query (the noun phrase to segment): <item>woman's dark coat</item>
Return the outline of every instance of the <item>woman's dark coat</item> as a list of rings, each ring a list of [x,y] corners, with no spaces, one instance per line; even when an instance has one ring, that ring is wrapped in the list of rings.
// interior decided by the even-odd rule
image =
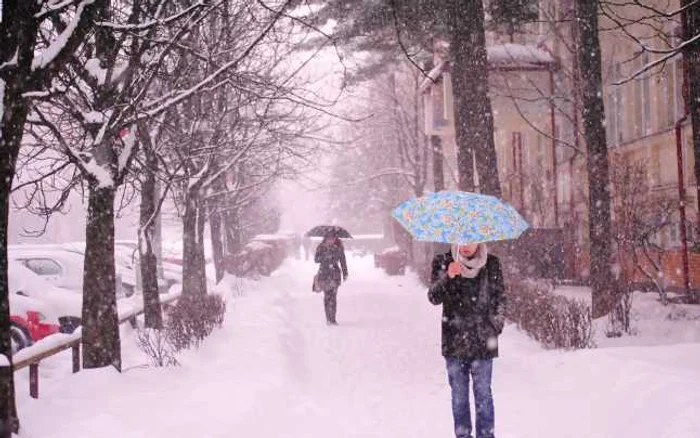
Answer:
[[[338,287],[341,282],[341,278],[347,278],[348,272],[346,260],[343,246],[339,244],[330,245],[322,243],[316,248],[315,258],[315,262],[320,264],[318,274],[318,279],[320,283],[326,284],[331,283]]]
[[[451,253],[436,255],[432,264],[432,276],[428,296],[431,303],[443,306],[442,329],[442,356],[469,360],[494,358],[498,356],[497,336],[503,331],[505,303],[504,286],[500,261],[496,256],[488,255],[486,264],[475,278],[471,279],[460,276],[450,279],[447,274],[447,268],[453,260]]]

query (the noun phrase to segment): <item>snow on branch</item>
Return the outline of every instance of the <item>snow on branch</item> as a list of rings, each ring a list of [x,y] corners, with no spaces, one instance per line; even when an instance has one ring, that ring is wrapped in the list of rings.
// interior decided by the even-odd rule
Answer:
[[[77,7],[75,15],[60,35],[44,50],[40,54],[34,58],[32,65],[32,71],[39,70],[45,68],[53,62],[62,52],[70,39],[78,28],[78,25],[82,19],[85,12],[85,8],[95,2],[95,0],[82,0],[80,4]]]
[[[97,162],[93,155],[90,160],[82,160],[82,167],[90,176],[96,180],[98,187],[103,188],[114,187],[115,183],[110,171],[97,163]],[[77,155],[77,151],[73,151],[71,155],[75,156]]]
[[[673,18],[681,14],[686,10],[696,5],[700,0],[695,0],[686,5],[674,10],[667,12],[657,7],[647,4],[649,2],[643,2],[639,0],[634,0],[633,5],[639,7],[652,13],[656,16],[666,18]],[[607,0],[604,3],[605,6],[612,7],[626,7],[633,6],[628,3],[620,3]]]
[[[73,5],[80,0],[66,0],[62,1],[59,0],[55,1],[50,1],[45,4],[44,5],[41,11],[35,14],[35,18],[40,20],[44,18],[48,15],[58,13],[64,9]]]
[[[251,142],[244,148],[243,148],[236,154],[230,159],[227,162],[221,169],[210,176],[202,183],[202,187],[206,187],[212,184],[220,177],[226,173],[236,165],[254,145],[258,135],[256,135]]]
[[[637,70],[628,77],[613,83],[613,85],[622,85],[635,79],[654,68],[665,63],[683,51],[686,47],[691,45],[700,40],[700,34],[699,34],[686,41],[685,41],[674,48],[667,50],[651,49],[644,46],[644,50],[648,52],[657,54],[664,53],[665,55],[658,59],[650,62],[646,64]]]
[[[132,24],[120,24],[102,21],[95,23],[97,27],[107,28],[118,31],[137,31],[148,30],[154,27],[162,25],[167,25],[178,20],[196,10],[197,9],[202,8],[206,5],[204,1],[200,0],[198,3],[170,17],[152,20],[144,23]]]
[[[136,121],[153,117],[161,113],[171,107],[191,97],[201,90],[213,83],[223,74],[235,67],[248,57],[251,53],[271,31],[288,6],[292,3],[292,0],[287,0],[283,6],[277,11],[263,30],[237,58],[228,62],[197,84],[183,91],[176,96],[168,100],[156,107],[147,111],[142,115],[138,117]]]
[[[18,64],[18,54],[19,50],[17,49],[14,54],[12,58],[6,62],[0,64],[0,71],[5,70],[11,67],[16,67]]]

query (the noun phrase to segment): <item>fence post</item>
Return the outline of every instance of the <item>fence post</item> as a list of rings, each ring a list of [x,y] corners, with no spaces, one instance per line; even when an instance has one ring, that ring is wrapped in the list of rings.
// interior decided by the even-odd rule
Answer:
[[[33,363],[29,365],[30,396],[35,399],[38,399],[39,381],[39,377],[38,373],[39,363]]]
[[[72,372],[75,373],[79,372],[81,368],[80,351],[80,342],[77,342],[72,348],[72,366],[73,364]]]

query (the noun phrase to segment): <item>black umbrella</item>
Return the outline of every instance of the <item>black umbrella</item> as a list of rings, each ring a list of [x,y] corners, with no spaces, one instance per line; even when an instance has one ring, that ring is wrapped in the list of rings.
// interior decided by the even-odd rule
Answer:
[[[345,229],[339,226],[331,225],[318,225],[313,228],[304,234],[308,237],[325,237],[329,236],[331,237],[346,238],[352,238],[349,232]]]

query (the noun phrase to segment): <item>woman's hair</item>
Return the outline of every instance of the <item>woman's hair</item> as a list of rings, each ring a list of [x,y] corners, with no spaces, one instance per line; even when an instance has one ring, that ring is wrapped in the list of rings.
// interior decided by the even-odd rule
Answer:
[[[340,247],[340,248],[344,250],[344,246],[341,239],[339,237],[331,235],[326,235],[323,239],[322,243],[331,243],[331,242]]]

